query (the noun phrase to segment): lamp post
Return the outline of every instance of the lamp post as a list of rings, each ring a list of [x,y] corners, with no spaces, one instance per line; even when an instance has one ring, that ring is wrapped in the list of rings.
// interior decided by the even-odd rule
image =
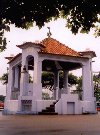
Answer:
[[[9,68],[7,66],[7,77],[6,88],[6,96],[7,94],[7,90],[8,78],[8,74]]]

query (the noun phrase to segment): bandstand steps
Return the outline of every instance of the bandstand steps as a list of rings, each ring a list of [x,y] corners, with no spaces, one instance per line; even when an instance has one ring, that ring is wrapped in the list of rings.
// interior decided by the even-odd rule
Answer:
[[[57,115],[59,114],[55,112],[55,106],[56,102],[55,102],[48,107],[46,107],[46,109],[42,110],[42,112],[37,113],[40,115]]]
[[[52,112],[38,112],[38,115],[58,115],[58,113]]]

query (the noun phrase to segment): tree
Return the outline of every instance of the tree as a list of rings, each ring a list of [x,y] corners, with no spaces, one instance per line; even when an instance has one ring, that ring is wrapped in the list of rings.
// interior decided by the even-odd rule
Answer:
[[[2,80],[4,85],[8,83],[8,73],[4,73],[0,79],[1,80]]]
[[[98,75],[94,75],[93,77],[94,85],[94,94],[96,98],[96,101],[100,101],[100,72]]]
[[[74,75],[71,73],[69,73],[68,78],[68,83],[71,85],[76,85],[78,82],[78,77]]]
[[[51,90],[54,83],[54,74],[51,72],[43,72],[42,75],[42,85],[43,87],[50,86]]]
[[[100,73],[97,75],[94,74],[93,76],[94,90],[94,96],[96,97],[96,101],[99,101],[100,99]],[[77,92],[78,92],[80,97],[82,98],[82,92],[81,94],[82,90],[82,76],[78,78],[78,82],[77,85],[78,83],[77,88]]]
[[[0,96],[0,102],[4,102],[5,98],[5,96],[1,95]]]
[[[51,86],[49,87],[52,88],[54,84],[54,74],[51,72],[43,72],[42,75],[42,86],[45,87],[47,85]],[[77,84],[77,78],[78,80],[77,76],[76,76],[71,73],[69,73],[68,78],[68,83],[71,85]],[[63,88],[63,72],[61,71],[59,75],[59,87],[62,88]]]
[[[77,84],[78,84],[76,88],[78,92],[79,91],[82,91],[82,76],[78,78]]]
[[[82,100],[82,90],[83,92],[82,87],[82,76],[80,77],[78,77],[77,83],[76,90],[79,96],[79,99]]]
[[[40,27],[45,26],[43,25],[48,22],[53,19],[52,18],[56,19],[58,18],[62,18],[66,19],[67,27],[75,34],[79,32],[77,31],[86,32],[90,31],[91,30],[89,29],[94,27],[96,22],[99,22],[100,24],[100,19],[98,19],[98,15],[100,14],[99,0],[28,0],[0,0],[0,45],[1,43],[0,49],[1,51],[5,49],[6,47],[6,41],[4,37],[4,32],[5,30],[9,31],[9,24],[15,24],[16,27],[26,28],[26,29],[32,26],[33,22],[36,22],[36,25]]]

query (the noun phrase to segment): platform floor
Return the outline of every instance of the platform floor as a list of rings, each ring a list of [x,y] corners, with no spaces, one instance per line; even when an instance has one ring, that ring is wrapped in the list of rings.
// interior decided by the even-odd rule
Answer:
[[[41,115],[14,115],[2,116],[1,111],[0,114],[0,135],[100,135],[100,113],[93,115],[59,115],[51,116],[45,115],[47,116]]]

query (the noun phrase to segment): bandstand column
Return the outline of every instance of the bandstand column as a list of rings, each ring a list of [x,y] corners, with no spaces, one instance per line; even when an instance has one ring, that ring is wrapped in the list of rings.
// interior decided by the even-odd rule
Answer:
[[[54,86],[53,97],[54,101],[56,98],[56,93],[57,81],[57,71],[55,71],[54,74]]]
[[[82,88],[83,92],[82,99],[85,100],[89,101],[90,100],[91,101],[92,96],[93,98],[93,94],[92,90],[93,90],[92,84],[91,81],[92,83],[91,70],[90,65],[90,61],[87,62],[87,63],[82,66]]]
[[[58,100],[59,96],[58,98],[59,94],[59,71],[56,71],[54,74],[54,99]]]
[[[36,100],[41,100],[42,98],[42,85],[41,81],[42,69],[42,61],[38,58],[34,58],[34,69],[33,82],[33,95]]]
[[[66,90],[67,94],[69,92],[68,87],[68,71],[66,70],[63,71],[64,73],[63,86],[65,92]]]
[[[94,98],[94,88],[93,77],[92,64],[92,60],[91,58],[90,65],[91,77],[91,81],[92,91],[92,95]]]
[[[10,100],[11,98],[12,91],[13,83],[14,77],[13,79],[14,75],[14,71],[12,67],[10,65],[9,69],[8,80],[8,84],[6,96],[7,100]]]
[[[15,68],[15,76],[14,87],[17,88],[18,88],[18,85],[19,81],[18,83],[19,79],[19,69],[17,65]]]
[[[23,96],[28,95],[28,86],[29,78],[27,69],[26,64],[27,63],[23,61],[22,64],[21,70],[21,74],[20,87],[20,96]]]

